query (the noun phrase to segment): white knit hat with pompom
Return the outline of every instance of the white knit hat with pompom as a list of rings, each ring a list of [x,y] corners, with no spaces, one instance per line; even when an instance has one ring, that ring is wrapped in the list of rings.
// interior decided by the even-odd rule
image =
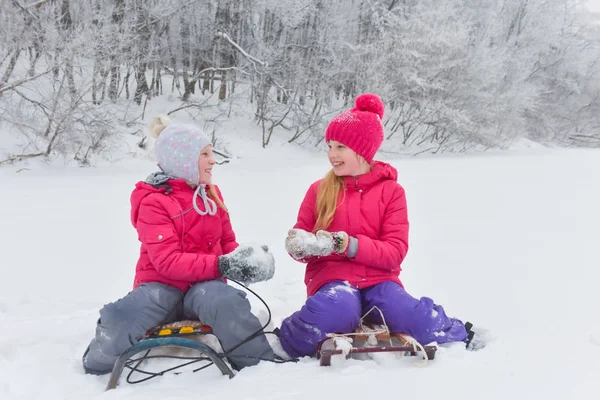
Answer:
[[[199,184],[199,179],[198,162],[201,151],[207,146],[211,144],[211,140],[201,128],[191,124],[171,124],[169,118],[164,115],[160,115],[153,118],[149,124],[149,134],[156,139],[154,147],[158,165],[164,173],[177,178],[186,180],[189,184]]]

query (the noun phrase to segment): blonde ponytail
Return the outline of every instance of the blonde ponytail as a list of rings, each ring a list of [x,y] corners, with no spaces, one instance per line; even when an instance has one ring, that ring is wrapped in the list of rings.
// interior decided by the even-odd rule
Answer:
[[[321,229],[326,230],[329,226],[334,217],[337,206],[337,203],[340,191],[344,188],[344,183],[341,177],[336,176],[332,169],[324,178],[320,184],[317,193],[316,205],[317,213],[317,219],[312,232],[315,232]]]
[[[221,200],[214,186],[212,185],[207,185],[208,187],[208,196],[217,203],[218,206],[226,212],[228,212],[228,210],[224,204]]]

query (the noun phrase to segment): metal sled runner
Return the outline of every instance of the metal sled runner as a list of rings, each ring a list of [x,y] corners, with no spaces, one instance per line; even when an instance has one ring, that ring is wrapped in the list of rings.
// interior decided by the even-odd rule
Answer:
[[[212,328],[197,321],[180,321],[151,328],[142,340],[125,351],[117,360],[110,375],[106,390],[110,390],[116,388],[122,373],[125,367],[150,376],[139,381],[147,380],[186,365],[202,360],[210,361],[211,363],[199,369],[215,364],[223,374],[233,378],[235,374],[216,351],[208,345],[196,340],[199,336],[213,334]],[[143,371],[138,368],[139,364],[145,359],[152,358],[147,356],[151,349],[166,346],[196,350],[204,355],[197,357],[181,357],[189,362],[157,373]],[[134,359],[133,357],[142,352],[147,352],[144,356]],[[170,356],[158,356],[166,359]]]
[[[332,356],[342,354],[349,358],[354,354],[385,352],[396,352],[405,355],[415,356],[421,352],[425,360],[433,360],[438,346],[431,345],[423,346],[416,341],[413,337],[405,334],[389,332],[386,327],[374,325],[361,325],[354,333],[348,334],[334,334],[330,335],[319,343],[317,354],[321,366],[330,366]]]

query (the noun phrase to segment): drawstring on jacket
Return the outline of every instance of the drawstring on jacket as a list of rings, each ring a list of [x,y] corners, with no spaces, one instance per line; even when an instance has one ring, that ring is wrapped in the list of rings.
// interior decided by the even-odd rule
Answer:
[[[196,189],[193,196],[193,206],[197,213],[201,215],[205,215],[208,214],[212,216],[216,214],[217,210],[217,206],[215,201],[209,198],[208,197],[206,191],[206,184],[200,184]],[[198,207],[197,202],[197,198],[199,195],[202,199],[204,204],[205,211],[203,211]]]
[[[217,211],[217,207],[216,202],[208,197],[206,191],[206,184],[199,184],[197,187],[193,195],[193,207],[199,215],[209,215],[214,216]],[[164,188],[168,191],[171,189],[167,182],[170,179],[181,179],[174,176],[168,175],[161,171],[153,173],[144,181],[156,188]],[[204,212],[199,208],[196,199],[198,195],[202,198],[205,210]]]

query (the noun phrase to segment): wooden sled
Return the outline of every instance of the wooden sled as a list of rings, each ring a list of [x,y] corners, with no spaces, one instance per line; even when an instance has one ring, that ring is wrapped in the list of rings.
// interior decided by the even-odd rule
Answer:
[[[334,355],[344,354],[348,360],[354,354],[374,353],[383,352],[397,352],[412,356],[422,355],[425,360],[433,360],[438,347],[434,345],[429,345],[423,346],[419,343],[410,335],[399,333],[392,333],[383,325],[362,324],[354,333],[346,334],[331,334],[319,343],[317,351],[317,357],[320,361],[320,366],[331,366],[331,357]]]

